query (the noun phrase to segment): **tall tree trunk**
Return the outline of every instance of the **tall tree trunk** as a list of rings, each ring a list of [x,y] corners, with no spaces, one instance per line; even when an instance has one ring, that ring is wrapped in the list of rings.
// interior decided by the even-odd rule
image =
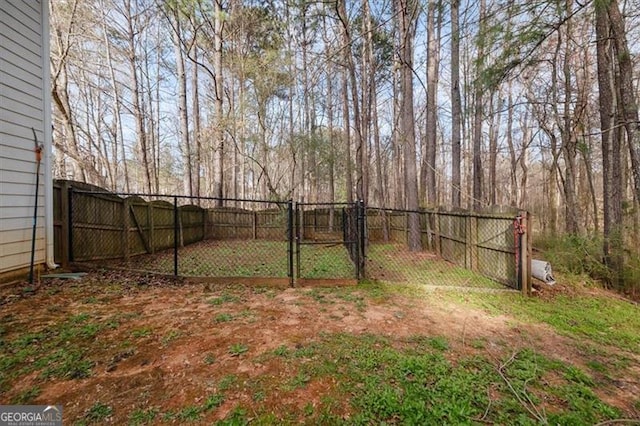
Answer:
[[[495,107],[495,102],[494,98],[496,94],[495,90],[491,95],[490,103],[491,107],[491,117],[489,133],[489,203],[493,206],[497,205],[497,171],[498,149],[498,135],[501,123],[501,114],[498,108]],[[500,97],[498,92],[498,103]]]
[[[484,37],[485,25],[483,23],[486,18],[486,0],[480,0],[480,7],[479,18],[481,23],[479,31],[477,44],[476,75],[474,93],[474,122],[473,145],[473,209],[479,209],[483,202],[483,184],[484,184],[482,164],[482,134],[483,112],[483,99],[484,85],[482,81],[482,71],[484,67],[484,50],[485,46]]]
[[[106,15],[106,7],[102,1],[100,9],[101,10],[103,39],[105,47],[107,63],[109,72],[109,77],[113,92],[113,128],[112,132],[114,139],[114,148],[116,165],[115,169],[117,175],[119,170],[118,165],[118,146],[120,146],[122,166],[124,174],[124,184],[116,186],[115,191],[123,189],[127,192],[130,192],[129,182],[128,163],[126,155],[121,118],[121,109],[122,101],[118,82],[115,75],[115,70],[112,52],[112,47],[108,37],[108,31]]]
[[[577,148],[577,141],[572,126],[573,115],[571,105],[571,101],[573,94],[571,67],[570,60],[572,29],[572,22],[568,21],[565,25],[566,31],[564,43],[563,73],[564,77],[563,124],[561,133],[562,137],[562,150],[565,163],[565,179],[564,184],[565,206],[565,229],[567,233],[575,235],[579,233],[580,213],[578,206],[576,192],[576,184],[577,168],[576,164]],[[567,0],[567,13],[571,13],[571,0]]]
[[[426,204],[432,206],[437,205],[436,178],[437,126],[437,105],[436,101],[437,97],[439,57],[439,40],[436,36],[436,13],[438,9],[438,0],[429,0],[427,16],[427,43],[428,49],[427,56],[427,95],[426,112],[425,147],[424,149],[425,155],[422,166],[422,191],[426,196]],[[440,18],[438,18],[438,26],[440,23]]]
[[[346,201],[351,202],[354,200],[353,195],[352,163],[351,158],[351,142],[350,119],[349,98],[347,69],[345,68],[342,74],[342,84],[343,106],[343,124],[344,130],[343,132],[345,141],[346,151],[345,166],[346,176],[345,180],[346,184]]]
[[[195,59],[191,66],[192,76],[192,98],[193,136],[192,140],[195,144],[194,190],[197,197],[201,197],[201,181],[200,177],[202,164],[202,148],[201,129],[200,102],[199,89],[200,85],[198,67],[198,46],[194,44],[193,51],[193,55]],[[237,197],[236,192],[233,196]]]
[[[178,87],[178,106],[179,128],[179,141],[181,148],[184,166],[183,170],[186,175],[183,180],[184,192],[185,195],[193,196],[194,191],[191,148],[188,123],[187,96],[187,80],[184,57],[182,50],[182,32],[180,18],[176,11],[174,14],[174,29],[173,33],[174,45],[174,52],[175,56]]]
[[[451,133],[452,147],[452,205],[455,207],[461,207],[461,121],[462,109],[460,91],[460,43],[459,14],[460,0],[451,0],[451,87],[452,109],[452,129]]]
[[[508,89],[507,122],[506,139],[509,152],[510,166],[509,171],[510,169],[509,203],[513,208],[518,206],[517,192],[518,188],[517,179],[517,158],[513,140],[513,114],[514,110],[512,90],[512,86],[509,82]]]
[[[422,250],[420,220],[418,211],[419,207],[418,190],[418,180],[416,158],[416,144],[414,123],[413,86],[413,42],[415,34],[415,22],[417,15],[417,4],[411,0],[396,0],[398,12],[400,44],[399,49],[401,68],[401,93],[400,123],[401,127],[400,137],[404,150],[406,209],[410,211],[408,215],[408,246],[410,251],[418,251]]]
[[[214,0],[214,50],[213,54],[214,66],[215,105],[214,109],[215,149],[214,157],[215,171],[213,196],[217,198],[216,207],[222,207],[223,203],[221,199],[223,197],[224,179],[224,148],[225,150],[223,122],[224,117],[223,106],[223,69],[222,65],[223,29],[222,0]]]
[[[601,141],[603,161],[604,238],[603,249],[606,263],[612,274],[612,283],[620,286],[622,278],[622,240],[621,236],[622,212],[622,186],[620,170],[620,142],[617,131],[612,128],[615,122],[612,118],[616,116],[615,106],[614,73],[614,56],[612,42],[612,25],[607,9],[604,5],[596,5],[597,66],[601,133]]]
[[[627,44],[624,18],[619,9],[618,0],[608,0],[607,13],[611,30],[609,34],[612,38],[617,60],[618,70],[615,83],[620,92],[621,114],[628,141],[635,191],[635,198],[640,201],[640,122],[636,97],[637,92],[633,84],[633,68],[632,57]],[[605,4],[597,4],[596,9],[603,8]]]
[[[136,129],[136,136],[137,146],[141,154],[144,180],[144,188],[148,193],[152,193],[152,180],[151,170],[152,166],[149,160],[149,152],[146,128],[142,102],[141,86],[138,76],[137,64],[136,35],[138,31],[134,26],[134,20],[137,12],[132,11],[131,0],[125,0],[125,5],[127,36],[128,49],[127,56],[131,80],[130,87],[132,94],[132,110],[134,117]]]
[[[337,10],[338,16],[342,24],[342,39],[344,47],[344,52],[345,64],[348,72],[353,109],[354,130],[356,138],[356,195],[359,200],[365,200],[364,187],[364,176],[365,142],[362,135],[362,123],[360,111],[358,91],[355,66],[351,50],[352,40],[349,29],[348,16],[346,10],[345,0],[337,0]]]

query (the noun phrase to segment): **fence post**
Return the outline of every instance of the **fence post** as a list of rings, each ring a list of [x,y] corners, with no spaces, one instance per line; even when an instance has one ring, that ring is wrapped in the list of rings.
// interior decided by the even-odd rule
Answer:
[[[153,201],[150,200],[148,203],[148,217],[147,215],[148,223],[147,222],[148,230],[148,243],[150,247],[151,254],[155,253],[154,220],[154,216]]]
[[[178,197],[174,196],[174,260],[174,276],[178,276],[178,241],[179,235],[178,237],[179,230],[178,207],[177,198]]]
[[[353,210],[354,208],[356,217],[355,224],[355,229],[353,232],[356,239],[349,243],[353,244],[355,248],[355,259],[353,259],[355,264],[355,276],[356,280],[360,280],[361,266],[360,259],[361,255],[360,250],[360,237],[359,233],[360,227],[360,199],[351,205]],[[346,219],[353,224],[351,217]],[[351,241],[351,236],[347,232],[347,236]]]
[[[404,213],[404,242],[405,246],[408,246],[409,240],[409,236],[408,217],[408,213],[406,210]]]
[[[529,212],[523,211],[518,214],[520,223],[519,224],[519,241],[518,239],[519,246],[516,248],[519,252],[519,265],[517,265],[519,270],[518,282],[520,283],[520,289],[523,295],[528,296],[531,294],[531,248],[530,233],[528,232],[529,222]]]
[[[465,259],[465,267],[475,272],[478,268],[478,246],[477,248],[478,222],[477,217],[473,215],[466,215],[466,228],[465,232],[466,236],[465,241],[466,254]]]
[[[303,213],[298,203],[296,203],[294,207],[295,210],[294,215],[294,226],[296,245],[296,278],[299,279],[301,275],[301,255],[300,251],[301,241],[300,229],[301,227],[301,221],[300,217]]]
[[[67,235],[68,239],[67,244],[68,242],[68,256],[69,262],[74,262],[73,239],[73,228],[74,230],[73,223],[74,218],[73,211],[73,200],[74,194],[72,186],[69,186],[68,191],[68,233]]]
[[[123,208],[122,212],[123,228],[122,240],[123,248],[123,257],[128,260],[130,255],[129,244],[130,213],[129,212],[130,203],[128,198],[124,198],[122,204]]]
[[[253,239],[256,240],[257,238],[257,213],[254,209],[252,216],[252,229]]]
[[[63,268],[67,268],[69,265],[69,236],[71,231],[69,218],[70,208],[69,199],[70,189],[68,181],[61,182],[60,191],[60,232],[59,236],[60,242],[59,241],[60,252],[60,263]]]
[[[202,240],[206,240],[207,238],[207,221],[208,217],[207,210],[204,208],[200,206],[202,211],[202,219],[203,233]],[[200,203],[200,199],[198,199],[199,205]]]
[[[294,277],[293,254],[294,246],[293,248],[294,240],[294,222],[293,203],[292,199],[287,202],[287,216],[288,238],[288,275],[290,282],[290,287],[294,287]]]
[[[365,278],[366,270],[365,271],[366,263],[366,222],[366,207],[363,200],[359,200],[357,205],[358,221],[358,241],[355,243],[359,245],[358,258],[358,270],[359,268],[357,279]]]
[[[442,254],[441,249],[440,224],[440,215],[439,213],[436,209],[433,213],[434,223],[434,248],[436,253],[440,258]]]

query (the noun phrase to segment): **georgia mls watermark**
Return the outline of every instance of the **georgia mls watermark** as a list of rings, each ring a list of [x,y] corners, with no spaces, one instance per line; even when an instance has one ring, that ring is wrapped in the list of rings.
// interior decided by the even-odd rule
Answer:
[[[0,426],[62,426],[62,406],[58,405],[0,405]]]

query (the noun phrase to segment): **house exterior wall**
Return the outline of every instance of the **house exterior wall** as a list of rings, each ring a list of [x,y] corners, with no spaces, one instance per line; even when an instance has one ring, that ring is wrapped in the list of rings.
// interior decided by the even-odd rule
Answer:
[[[48,201],[52,185],[50,164],[51,150],[51,129],[49,85],[48,5],[47,0],[0,0],[0,275],[25,268],[30,265],[37,168],[34,137],[34,129],[39,144],[43,144],[44,150],[40,167],[37,207],[35,264],[44,264],[48,257],[47,251],[52,203]]]

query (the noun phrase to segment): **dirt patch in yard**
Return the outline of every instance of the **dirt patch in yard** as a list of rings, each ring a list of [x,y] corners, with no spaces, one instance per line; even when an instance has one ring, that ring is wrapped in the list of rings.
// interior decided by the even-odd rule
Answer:
[[[33,292],[24,292],[21,288],[5,289],[0,293],[3,342],[13,342],[27,330],[45,335],[29,344],[48,350],[45,339],[59,338],[60,324],[69,324],[69,335],[58,343],[63,346],[74,342],[84,350],[82,358],[90,361],[90,373],[73,379],[64,371],[43,378],[42,368],[30,370],[28,357],[15,367],[23,367],[23,373],[3,378],[1,399],[4,404],[21,399],[28,403],[64,405],[65,420],[96,419],[122,425],[137,418],[169,423],[181,423],[191,420],[207,423],[232,416],[242,407],[244,418],[252,418],[252,406],[264,411],[301,413],[327,404],[326,398],[340,385],[331,375],[312,382],[300,375],[299,364],[306,362],[304,353],[320,336],[338,333],[385,336],[399,346],[414,336],[442,337],[448,345],[447,357],[454,363],[465,356],[482,355],[499,363],[508,353],[527,347],[563,361],[584,365],[587,361],[570,340],[556,334],[548,327],[520,323],[507,316],[498,316],[448,301],[436,292],[423,299],[395,294],[372,295],[358,289],[330,290],[311,288],[289,289],[193,284],[180,285],[171,280],[133,274],[94,272],[80,281],[47,280]],[[629,391],[607,397],[607,402],[630,412],[638,385],[627,384]],[[350,414],[349,402],[333,401],[332,413],[347,418]],[[300,363],[290,363],[284,358],[269,356],[279,351],[300,353]],[[98,415],[98,404],[112,408]],[[189,407],[201,407],[198,416],[194,415]],[[35,360],[42,355],[36,351],[30,355]]]

